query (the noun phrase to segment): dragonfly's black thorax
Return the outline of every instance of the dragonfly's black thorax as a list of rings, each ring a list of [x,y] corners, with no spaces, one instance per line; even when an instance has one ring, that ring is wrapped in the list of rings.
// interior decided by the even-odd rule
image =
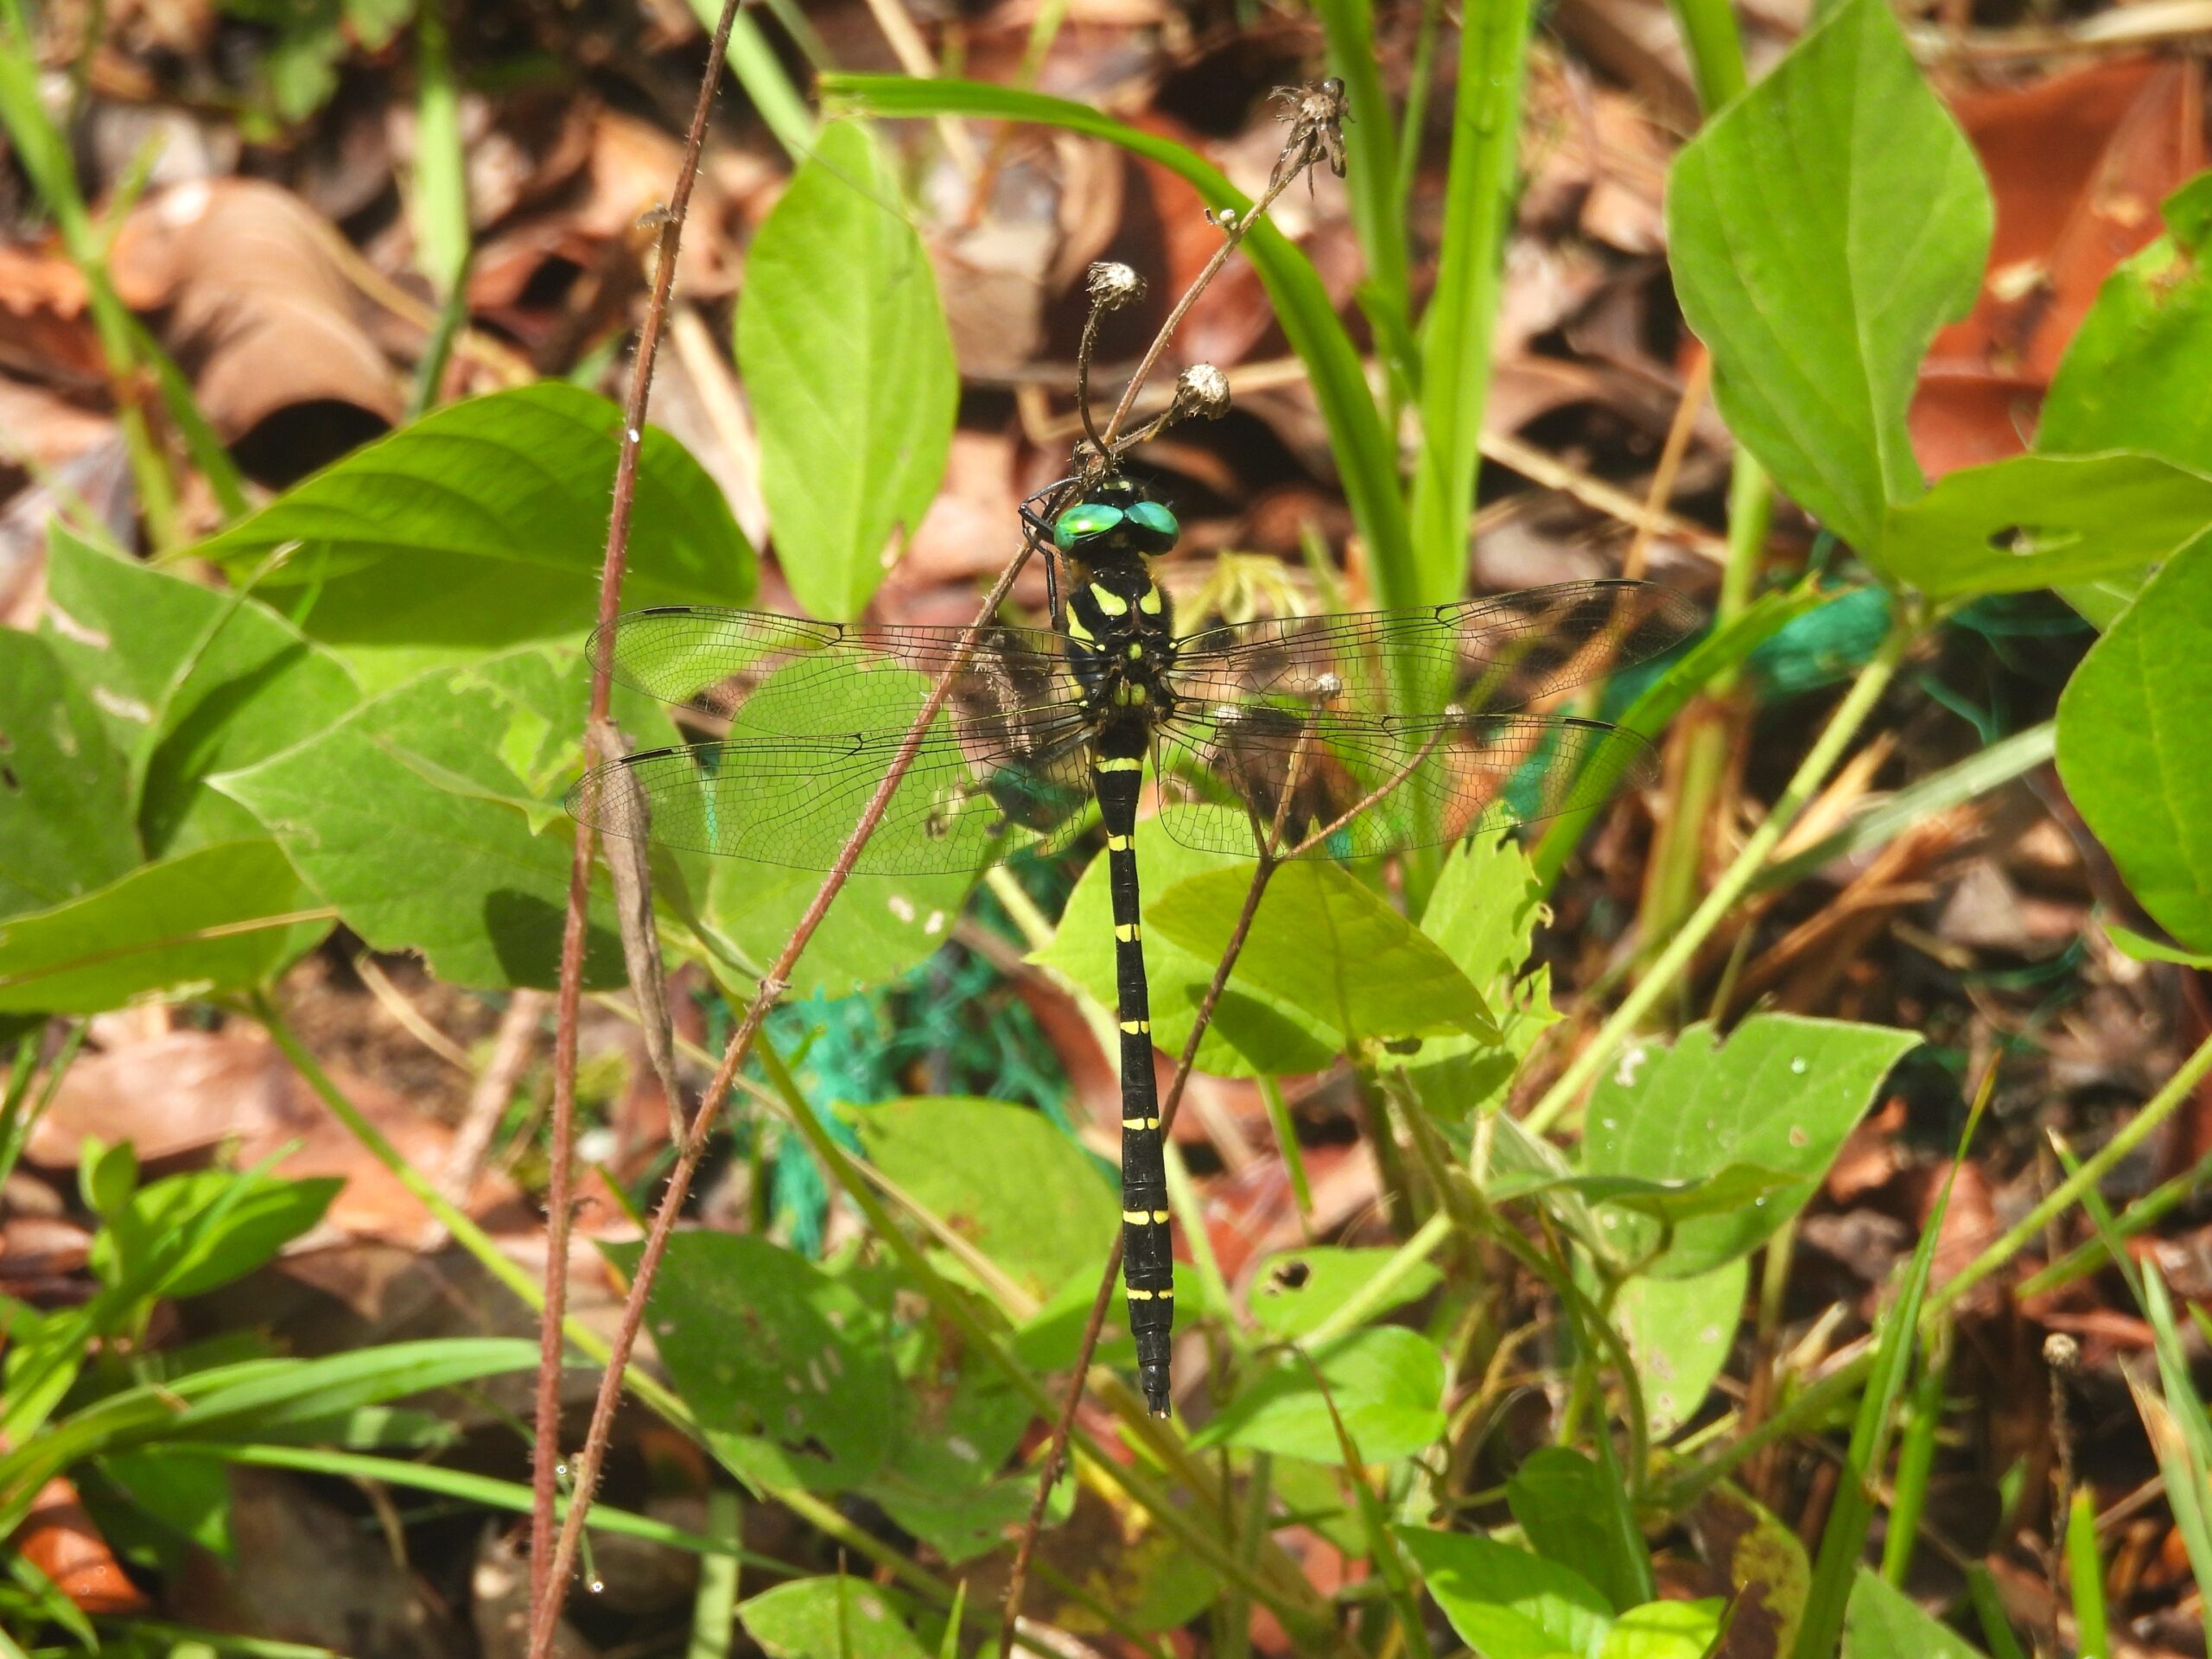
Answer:
[[[1070,561],[1071,588],[1065,626],[1068,658],[1085,696],[1086,713],[1098,726],[1146,728],[1173,706],[1170,673],[1173,662],[1172,605],[1137,555],[1130,556]]]

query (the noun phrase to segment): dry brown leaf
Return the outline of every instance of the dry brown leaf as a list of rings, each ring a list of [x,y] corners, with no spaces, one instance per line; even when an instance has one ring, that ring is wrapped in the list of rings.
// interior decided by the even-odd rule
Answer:
[[[401,418],[404,407],[397,376],[360,325],[352,289],[330,250],[334,230],[288,190],[256,180],[226,179],[173,187],[143,202],[123,225],[111,266],[118,293],[135,310],[167,312],[163,341],[192,377],[200,404],[220,435],[236,442],[281,413],[296,429],[305,410],[334,406],[353,416],[317,440],[280,445],[284,454],[270,469],[280,478],[311,467]]]
[[[1997,209],[1988,270],[1974,312],[1938,334],[1923,371],[1910,416],[1916,453],[1930,475],[2021,452],[2029,442],[2043,390],[2112,269],[2160,232],[2160,200],[2203,166],[2202,67],[2194,60],[2136,58],[2099,63],[2027,86],[1965,92],[1951,100],[1989,179]]]
[[[146,1612],[152,1605],[124,1573],[118,1560],[80,1502],[75,1487],[65,1478],[57,1476],[44,1485],[9,1545],[40,1571],[81,1611],[95,1616]]]

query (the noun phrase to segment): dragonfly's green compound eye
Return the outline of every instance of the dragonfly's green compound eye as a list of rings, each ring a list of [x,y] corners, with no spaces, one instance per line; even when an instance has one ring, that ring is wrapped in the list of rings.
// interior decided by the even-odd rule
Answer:
[[[1152,532],[1170,546],[1179,537],[1179,526],[1173,513],[1161,504],[1148,500],[1134,503],[1128,510],[1128,517],[1133,524]]]
[[[1100,503],[1081,503],[1060,515],[1054,525],[1054,541],[1062,553],[1071,553],[1077,543],[1111,531],[1122,522],[1125,515],[1120,508]]]

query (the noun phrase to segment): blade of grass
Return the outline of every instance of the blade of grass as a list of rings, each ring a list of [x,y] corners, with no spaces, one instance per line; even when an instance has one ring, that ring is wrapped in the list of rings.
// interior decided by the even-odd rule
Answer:
[[[1874,1511],[1874,1484],[1885,1459],[1891,1419],[1909,1372],[1935,1252],[1955,1178],[1993,1091],[1994,1069],[1986,1074],[1959,1143],[1953,1166],[1923,1228],[1896,1302],[1882,1321],[1871,1361],[1872,1373],[1861,1399],[1845,1460],[1843,1478],[1823,1531],[1802,1622],[1792,1650],[1793,1659],[1830,1659],[1838,1649],[1847,1605]]]
[[[2065,1546],[2078,1652],[2088,1659],[2102,1659],[2110,1653],[2106,1601],[2097,1543],[2095,1507],[2091,1493],[2077,1487],[2069,1503]]]
[[[791,80],[775,51],[748,13],[741,10],[732,24],[724,56],[727,65],[774,137],[794,162],[804,161],[812,149],[816,133],[814,119],[803,96]],[[710,31],[716,26],[721,10],[720,0],[690,0],[693,15]]]
[[[1479,467],[1482,418],[1491,378],[1493,336],[1502,286],[1503,244],[1510,225],[1530,10],[1529,0],[1496,0],[1465,11],[1442,235],[1433,297],[1421,321],[1421,439],[1411,493],[1409,566],[1399,570],[1376,561],[1376,591],[1386,607],[1440,603],[1460,596],[1466,584],[1470,524]]]
[[[1884,1580],[1903,1589],[1915,1551],[1933,1462],[1936,1433],[1942,1403],[1947,1356],[1940,1350],[1931,1353],[1914,1387],[1909,1402],[1910,1415],[1899,1446],[1880,1571]]]
[[[2008,1621],[1993,1578],[1984,1563],[1975,1561],[1965,1568],[1969,1600],[1994,1659],[2028,1659]]]
[[[1376,409],[1358,355],[1310,261],[1271,223],[1261,220],[1243,244],[1291,346],[1307,370],[1355,520],[1378,575],[1377,594],[1383,603],[1401,603],[1383,593],[1381,572],[1402,572],[1408,555],[1405,509],[1398,488],[1395,444]],[[1252,203],[1215,168],[1183,145],[1128,125],[1087,106],[1039,94],[958,79],[917,81],[893,76],[832,73],[821,77],[825,109],[887,118],[917,118],[946,115],[1039,124],[1101,138],[1170,170],[1192,185],[1211,208],[1244,213]]]
[[[1358,296],[1379,346],[1401,359],[1391,364],[1394,385],[1416,385],[1417,367],[1401,348],[1412,343],[1406,220],[1397,196],[1398,159],[1395,137],[1376,48],[1371,0],[1319,0],[1317,8],[1327,42],[1329,67],[1344,83],[1353,140],[1346,144],[1346,191],[1367,271]]]
[[[413,193],[409,206],[416,243],[416,264],[443,302],[417,372],[410,414],[416,416],[435,405],[455,338],[467,315],[466,276],[472,250],[465,159],[460,124],[458,88],[454,75],[441,0],[424,0],[416,18],[417,99]]]

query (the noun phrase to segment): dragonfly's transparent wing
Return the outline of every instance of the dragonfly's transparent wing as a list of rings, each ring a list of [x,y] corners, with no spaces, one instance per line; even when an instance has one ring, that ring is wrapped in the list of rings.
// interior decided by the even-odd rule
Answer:
[[[1428,608],[1262,620],[1204,629],[1179,641],[1171,683],[1185,706],[1252,704],[1360,715],[1443,713],[1448,706],[1470,713],[1524,709],[1625,664],[1653,657],[1688,637],[1700,620],[1697,608],[1679,592],[1643,582],[1602,581],[1561,584]]]
[[[904,730],[845,737],[748,738],[660,749],[632,755],[588,772],[569,793],[569,810],[607,835],[653,842],[674,849],[814,870],[831,868],[906,742]],[[1050,854],[1071,839],[1090,798],[1087,728],[1069,713],[1054,724],[1029,729],[1038,745],[1021,753],[982,750],[940,721],[927,734],[854,868],[861,874],[918,874],[973,870],[1025,853]]]
[[[1656,754],[1644,740],[1611,724],[1562,715],[1475,715],[1440,718],[1370,718],[1240,704],[1178,715],[1158,728],[1155,756],[1163,827],[1183,844],[1231,855],[1256,855],[1262,837],[1279,823],[1285,851],[1318,836],[1313,855],[1340,859],[1371,857],[1452,840],[1476,830],[1538,820],[1599,804],[1656,774]],[[1224,804],[1242,808],[1242,817],[1217,810]]]
[[[594,634],[591,648],[616,681],[658,699],[756,730],[799,736],[875,731],[909,721],[931,683],[958,661],[947,705],[950,720],[975,742],[1018,748],[1020,732],[1058,720],[1080,695],[1058,636],[1048,631],[993,625],[963,654],[963,627],[843,625],[761,613],[696,607],[671,607],[628,613]]]

